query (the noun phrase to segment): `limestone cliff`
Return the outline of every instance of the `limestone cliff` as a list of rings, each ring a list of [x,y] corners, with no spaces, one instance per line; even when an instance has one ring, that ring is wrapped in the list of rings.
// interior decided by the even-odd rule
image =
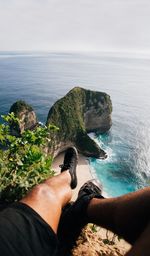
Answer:
[[[31,130],[35,128],[37,124],[38,124],[37,119],[35,112],[34,112],[32,107],[25,102],[21,100],[20,100],[16,102],[11,106],[9,113],[14,112],[15,116],[19,118],[19,123],[16,127],[16,124],[12,124],[11,131],[14,135],[19,136],[25,130],[29,129]]]
[[[60,131],[57,138],[57,148],[60,152],[66,145],[75,145],[80,152],[87,156],[91,156],[105,158],[107,154],[101,149],[100,149],[96,142],[88,136],[87,132],[96,132],[103,133],[109,130],[112,124],[111,119],[112,105],[111,101],[110,96],[105,93],[88,90],[79,87],[75,87],[62,98],[55,103],[50,110],[48,116],[47,120],[47,124],[53,124],[60,128]]]

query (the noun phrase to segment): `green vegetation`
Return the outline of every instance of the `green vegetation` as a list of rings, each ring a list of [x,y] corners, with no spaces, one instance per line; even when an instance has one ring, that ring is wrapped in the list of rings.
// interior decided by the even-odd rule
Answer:
[[[52,138],[58,128],[51,125],[42,127],[38,127],[33,131],[27,130],[23,132],[21,136],[16,138],[15,136],[11,135],[10,129],[11,123],[18,123],[19,119],[15,117],[14,113],[11,113],[6,116],[2,116],[2,117],[6,123],[0,124],[0,201],[4,201],[11,202],[16,201],[22,198],[27,192],[30,189],[35,185],[40,183],[47,178],[53,176],[54,172],[51,167],[52,163],[53,157],[48,155],[45,151],[45,146],[47,143],[53,147],[54,141],[47,138]]]
[[[112,105],[111,101],[110,96],[105,93],[101,92],[93,91],[84,89],[79,87],[75,87],[53,105],[49,112],[47,120],[47,124],[54,124],[60,128],[57,138],[58,144],[61,142],[66,142],[71,141],[77,148],[81,152],[87,156],[93,156],[97,157],[101,156],[105,156],[105,152],[99,148],[95,141],[88,136],[85,123],[85,113],[89,110],[95,110],[98,116],[102,116],[104,112],[106,115],[110,115],[112,111]]]
[[[47,124],[51,123],[55,125],[58,124],[57,126],[60,128],[60,139],[68,140],[69,139],[75,139],[77,133],[79,129],[85,130],[83,119],[84,110],[83,109],[83,105],[85,105],[85,91],[80,88],[77,87],[70,91],[66,96],[61,99],[57,101],[51,109],[48,115]]]
[[[89,226],[93,233],[96,233],[97,231],[97,226],[94,224],[92,224]]]
[[[29,105],[25,103],[27,102],[20,100],[18,101],[12,105],[10,109],[10,113],[13,113],[11,112],[15,113],[16,116],[25,109],[29,111],[32,111],[34,109]]]

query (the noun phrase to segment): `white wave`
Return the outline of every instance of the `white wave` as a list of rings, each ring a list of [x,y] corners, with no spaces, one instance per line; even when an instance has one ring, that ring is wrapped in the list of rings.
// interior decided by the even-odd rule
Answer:
[[[0,55],[0,57],[1,59],[15,57],[12,55]]]
[[[115,154],[112,149],[112,148],[105,145],[100,139],[96,138],[96,137],[95,133],[89,133],[89,135],[88,133],[89,137],[93,139],[100,147],[101,148],[107,153],[107,158],[105,159],[99,159],[97,160],[101,162],[103,161],[107,162],[111,162],[115,160]]]
[[[95,133],[91,132],[89,134],[88,132],[88,136],[92,139],[95,139]]]
[[[14,58],[18,57],[16,58],[25,57],[43,57],[47,55],[41,54],[31,54],[33,53],[29,54],[31,53],[27,53],[25,54],[0,54],[0,59],[10,58]]]

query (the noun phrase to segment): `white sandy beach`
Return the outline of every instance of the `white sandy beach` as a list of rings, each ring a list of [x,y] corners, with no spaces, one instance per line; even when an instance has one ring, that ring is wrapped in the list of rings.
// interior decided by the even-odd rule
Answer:
[[[82,155],[79,155],[79,157],[77,169],[78,184],[77,187],[73,192],[72,200],[74,201],[77,197],[78,192],[81,186],[87,181],[93,178],[91,173],[90,171],[90,167],[88,161],[88,159]],[[117,246],[120,250],[122,253],[123,256],[125,252],[129,250],[130,246],[128,243],[127,243],[122,239],[119,241],[117,238],[115,241],[115,246]],[[56,173],[60,173],[60,170],[59,165],[63,163],[64,156],[63,152],[62,154],[58,155],[55,159],[52,166]],[[106,232],[108,231],[100,227],[99,234],[100,238],[103,239],[109,238],[111,240],[114,234],[111,232]]]

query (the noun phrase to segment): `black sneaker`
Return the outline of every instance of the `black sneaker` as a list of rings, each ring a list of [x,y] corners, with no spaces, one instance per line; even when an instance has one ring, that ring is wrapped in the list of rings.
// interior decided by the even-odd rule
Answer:
[[[63,256],[67,256],[71,255],[71,250],[75,244],[77,239],[79,236],[83,227],[88,224],[89,220],[88,216],[87,215],[87,208],[92,198],[99,198],[103,199],[104,198],[101,194],[102,190],[102,186],[101,185],[98,181],[94,180],[90,180],[83,185],[79,191],[77,200],[75,202],[71,202],[66,206],[65,206],[61,216],[58,229],[58,233],[57,233],[60,244],[60,255]]]
[[[78,194],[78,198],[82,198],[81,197],[89,195],[90,197],[95,198],[93,197],[98,198],[105,198],[101,195],[102,193],[102,184],[98,181],[95,179],[94,179],[87,181],[80,189]]]
[[[76,168],[78,161],[78,153],[76,148],[75,147],[71,147],[67,149],[64,157],[64,162],[61,166],[60,164],[61,172],[68,170],[69,170],[69,172],[71,176],[71,187],[72,189],[76,188],[77,184]]]

